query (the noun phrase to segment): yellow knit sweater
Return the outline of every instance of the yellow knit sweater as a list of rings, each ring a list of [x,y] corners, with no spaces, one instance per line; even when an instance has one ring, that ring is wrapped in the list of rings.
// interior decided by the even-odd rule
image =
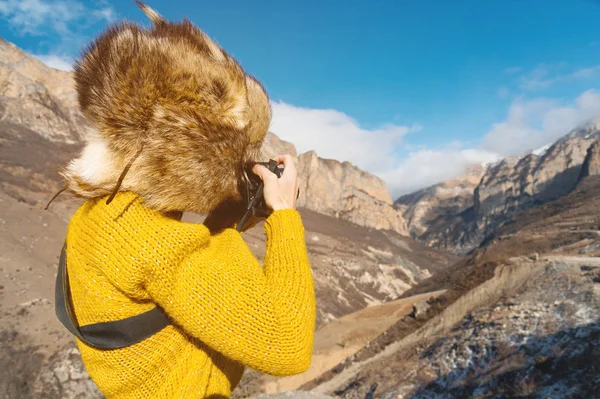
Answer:
[[[143,201],[133,193],[120,193],[109,206],[104,199],[90,200],[77,210],[69,225],[67,240],[67,260],[75,314],[80,325],[116,320],[139,314],[160,304],[174,324],[138,344],[118,350],[97,350],[77,340],[87,372],[107,398],[200,398],[215,395],[228,397],[240,380],[245,366],[273,375],[283,376],[302,373],[310,365],[316,314],[313,282],[305,244],[304,231],[299,213],[294,210],[277,210],[264,222],[267,243],[263,269],[236,230],[228,229],[212,236],[204,225],[176,221],[144,206]]]

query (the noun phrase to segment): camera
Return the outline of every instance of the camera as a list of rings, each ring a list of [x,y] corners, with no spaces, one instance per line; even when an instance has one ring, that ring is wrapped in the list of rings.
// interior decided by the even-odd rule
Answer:
[[[246,191],[246,195],[247,209],[237,226],[237,231],[242,231],[245,223],[250,215],[261,218],[267,218],[273,211],[266,205],[263,194],[264,183],[262,181],[259,176],[255,175],[251,170],[247,170],[246,173],[247,179],[245,191]],[[266,167],[279,178],[280,178],[284,170],[285,169],[278,166],[277,162],[271,159],[267,162],[257,162],[253,164],[259,164]]]

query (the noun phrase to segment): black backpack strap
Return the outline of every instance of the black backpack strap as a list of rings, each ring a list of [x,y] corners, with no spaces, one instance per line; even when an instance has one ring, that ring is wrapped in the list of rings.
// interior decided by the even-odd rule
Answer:
[[[97,323],[79,327],[73,311],[67,268],[66,255],[66,242],[61,253],[55,288],[55,308],[57,317],[66,328],[80,340],[90,346],[100,349],[117,349],[132,345],[141,341],[160,331],[170,323],[168,317],[159,306],[138,315],[115,321]]]

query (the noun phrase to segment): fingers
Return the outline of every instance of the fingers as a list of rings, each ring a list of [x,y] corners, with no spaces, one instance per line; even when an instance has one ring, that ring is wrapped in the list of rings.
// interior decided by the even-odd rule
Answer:
[[[261,180],[265,181],[270,180],[277,179],[277,176],[264,166],[259,164],[255,164],[252,169],[253,174],[254,173],[261,178]]]
[[[281,155],[274,158],[275,161],[279,164],[283,164],[285,169],[287,169],[290,167],[295,169],[295,167],[292,156],[288,154],[284,154],[286,155]]]
[[[283,177],[295,177],[297,173],[295,166],[294,161],[292,156],[288,154],[284,155],[281,155],[274,158],[275,161],[279,164],[283,164],[284,166],[284,170],[282,178]]]
[[[264,183],[263,195],[266,203],[271,209],[275,210],[291,208],[295,209],[299,193],[297,176],[297,172],[294,163],[294,159],[290,154],[278,156],[272,159],[279,165],[283,163],[284,169],[283,175],[279,178],[265,166],[260,164],[255,164],[252,169],[252,172],[261,178]]]

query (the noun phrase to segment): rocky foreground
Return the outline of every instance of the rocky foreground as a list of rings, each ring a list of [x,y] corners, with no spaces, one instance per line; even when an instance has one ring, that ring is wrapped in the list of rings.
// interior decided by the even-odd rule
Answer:
[[[495,277],[471,292],[412,335],[388,347],[383,353],[339,374],[336,378],[313,389],[318,392],[328,392],[344,398],[364,398],[373,385],[377,386],[377,398],[502,398],[506,397],[551,398],[592,398],[600,392],[600,288],[600,258],[570,257],[550,257],[536,261],[516,259],[496,270]]]

